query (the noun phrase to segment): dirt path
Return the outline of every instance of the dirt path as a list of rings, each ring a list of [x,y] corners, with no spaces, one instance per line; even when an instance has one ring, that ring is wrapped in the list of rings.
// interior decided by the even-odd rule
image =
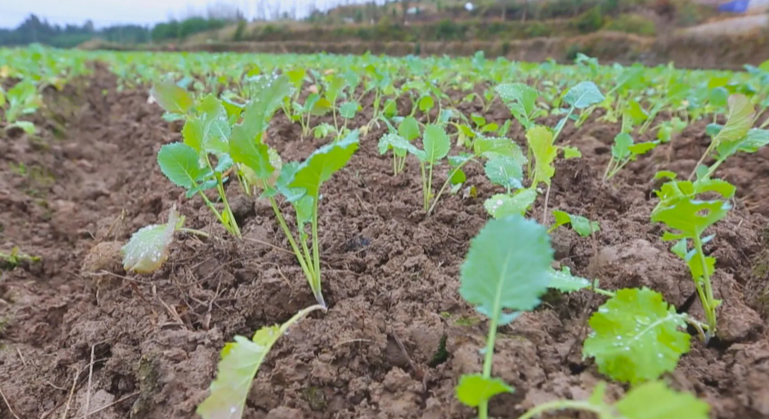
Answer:
[[[146,103],[146,92],[115,93],[113,78],[101,70],[82,95],[83,104],[63,140],[48,136],[39,142],[20,136],[0,139],[0,246],[18,245],[26,252],[42,256],[42,263],[5,272],[0,283],[0,316],[8,323],[0,335],[0,388],[19,418],[80,417],[84,411],[102,410],[91,418],[190,418],[213,377],[219,349],[235,334],[250,334],[261,326],[283,321],[314,300],[292,255],[277,249],[287,247],[266,203],[240,197],[237,184],[227,190],[246,239],[239,243],[226,235],[203,205],[163,179],[154,157],[161,144],[179,140],[179,128],[162,121],[159,107]],[[375,143],[383,131],[379,128],[365,136],[350,165],[325,184],[320,212],[325,291],[331,310],[302,321],[274,348],[251,389],[246,418],[471,418],[473,413],[455,401],[453,388],[462,373],[479,371],[486,324],[458,297],[458,270],[469,242],[487,220],[482,199],[495,192],[478,166],[467,169],[468,182],[478,186],[478,199],[447,196],[430,219],[422,215],[418,167],[411,161],[402,177],[392,178],[389,157],[378,156]],[[707,144],[701,123],[687,129],[684,136],[627,169],[612,186],[597,182],[607,161],[614,128],[591,122],[577,131],[568,126],[562,138],[583,150],[584,159],[558,162],[551,200],[553,207],[599,220],[602,228],[595,241],[578,237],[572,230],[560,229],[552,235],[557,259],[581,275],[600,278],[604,288],[647,285],[663,293],[669,302],[683,308],[695,291],[685,266],[660,241],[661,228],[648,222],[653,205],[651,175],[663,167],[687,174]],[[769,345],[766,333],[766,218],[751,211],[767,211],[769,156],[764,150],[759,155],[736,159],[723,170],[742,192],[735,211],[714,230],[719,235],[707,248],[718,258],[715,291],[725,302],[720,314],[726,333],[708,349],[693,338],[693,349],[667,379],[677,388],[689,390],[713,405],[713,418],[748,419],[769,416]],[[541,308],[500,330],[494,372],[518,390],[495,400],[490,411],[495,417],[513,418],[532,405],[557,397],[584,398],[602,377],[580,354],[587,314],[602,302],[583,294],[564,296],[552,294]],[[168,263],[152,276],[125,278],[114,251],[139,227],[162,220],[174,203],[187,218],[189,227],[211,230],[215,238],[206,241],[181,235],[174,243]],[[322,141],[299,141],[300,128],[279,115],[268,132],[268,140],[286,160],[306,158]],[[510,115],[498,108],[486,118],[500,123]],[[609,394],[618,396],[624,388],[612,384]],[[30,169],[25,176],[17,171],[20,162]],[[32,176],[32,167],[51,176]],[[9,417],[6,408],[0,403],[0,417]],[[479,112],[469,104],[462,111]],[[371,115],[359,115],[360,125]],[[515,140],[524,139],[516,127]],[[701,315],[694,303],[690,312]]]

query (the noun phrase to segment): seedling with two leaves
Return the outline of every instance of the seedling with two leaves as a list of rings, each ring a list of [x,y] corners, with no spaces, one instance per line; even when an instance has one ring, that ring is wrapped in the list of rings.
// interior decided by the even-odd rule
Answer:
[[[611,157],[604,172],[603,181],[605,182],[611,179],[631,161],[635,161],[638,157],[647,153],[654,149],[660,142],[654,141],[638,143],[634,143],[634,140],[630,133],[622,132],[615,137],[614,143],[611,149]]]

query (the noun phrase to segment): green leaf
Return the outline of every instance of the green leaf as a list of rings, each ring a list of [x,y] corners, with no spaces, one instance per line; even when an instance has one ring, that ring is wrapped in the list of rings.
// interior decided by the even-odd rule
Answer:
[[[688,352],[690,336],[686,333],[678,330],[687,326],[682,315],[677,314],[675,308],[666,303],[661,294],[646,288],[620,290],[594,313],[589,322],[593,331],[584,343],[584,356],[595,358],[599,371],[618,381],[634,384],[658,378],[662,373],[674,370],[681,355]]]
[[[614,143],[611,149],[612,155],[616,160],[621,160],[627,157],[631,154],[630,149],[634,142],[632,136],[628,133],[623,132],[615,136]]]
[[[728,102],[728,107],[727,122],[713,140],[717,145],[724,142],[731,142],[739,140],[746,136],[752,126],[755,113],[753,106],[748,98],[741,94],[730,95]]]
[[[170,211],[167,224],[153,225],[145,226],[132,235],[128,243],[121,248],[121,252],[123,256],[123,267],[126,272],[133,272],[143,274],[151,273],[158,269],[167,259],[169,255],[168,248],[172,242],[179,218],[179,215],[174,206]]]
[[[553,163],[557,155],[557,148],[553,144],[553,134],[547,127],[539,126],[535,126],[527,131],[526,136],[530,148],[536,162],[532,182],[532,186],[542,182],[550,186],[551,179],[555,173],[555,169]]]
[[[548,234],[544,228],[535,222],[518,215],[489,221],[476,237],[471,242],[467,256],[460,270],[460,295],[471,305],[481,307],[493,318],[502,314],[503,310],[526,311],[533,309],[539,304],[539,298],[547,289],[550,278],[549,271],[553,258],[553,252]]]
[[[354,101],[349,101],[341,104],[339,108],[340,114],[344,119],[350,119],[354,118],[359,109],[360,105]]]
[[[171,82],[162,82],[155,85],[151,90],[151,94],[157,101],[163,109],[170,113],[185,114],[191,109],[195,102],[186,90]]]
[[[601,93],[595,83],[591,81],[583,81],[571,88],[566,94],[563,99],[564,102],[578,109],[583,109],[602,102],[606,99]]]
[[[522,183],[523,173],[521,165],[513,158],[504,156],[500,156],[487,161],[485,165],[485,173],[488,179],[494,184],[502,186],[509,189],[517,189],[522,188]]]
[[[465,172],[460,169],[454,172],[450,179],[450,183],[453,185],[458,185],[464,183],[466,180],[466,176]]]
[[[531,119],[536,110],[536,101],[540,94],[533,88],[524,83],[499,84],[495,89],[500,98],[510,110],[513,115],[526,129],[530,128],[531,123]]]
[[[423,112],[426,112],[430,110],[434,107],[434,99],[430,96],[423,96],[419,99],[418,104],[418,109]]]
[[[456,389],[456,395],[458,400],[465,405],[469,407],[477,407],[484,402],[499,394],[514,392],[514,388],[508,385],[499,378],[485,378],[479,374],[466,374],[461,376],[460,381]]]
[[[450,139],[442,126],[431,124],[425,127],[423,142],[426,162],[430,164],[434,164],[439,160],[445,157],[448,153],[450,149]]]
[[[528,159],[524,155],[520,147],[510,139],[497,137],[477,137],[473,143],[473,152],[477,155],[489,159],[500,157],[509,157],[514,159],[521,165],[528,163]]]
[[[580,150],[576,147],[570,146],[562,146],[561,149],[563,150],[564,154],[564,159],[568,160],[570,159],[577,158],[581,158],[582,154]]]
[[[230,135],[231,130],[229,125],[227,112],[224,107],[221,101],[212,95],[207,95],[196,108],[201,112],[202,132],[202,149],[206,152],[218,155],[226,154],[228,150],[227,140]]]
[[[289,187],[290,182],[292,181],[299,167],[299,162],[290,162],[282,165],[280,173],[275,184],[275,188],[285,197],[287,201],[292,203],[296,202],[306,195],[305,189],[301,188],[293,188]],[[267,194],[268,197],[275,192],[270,190],[271,194]]]
[[[624,418],[631,419],[708,419],[710,407],[706,402],[699,400],[689,393],[670,390],[663,381],[653,381],[638,386],[630,390],[625,397],[615,404],[615,408]]]
[[[535,190],[527,188],[518,190],[514,195],[497,194],[488,199],[484,203],[484,208],[493,218],[498,219],[504,218],[513,215],[524,215],[535,201],[538,195]]]
[[[650,151],[654,149],[659,144],[655,141],[647,142],[634,144],[628,147],[628,149],[633,156],[634,157],[645,154]]]
[[[703,201],[687,199],[682,199],[673,205],[659,209],[652,214],[651,220],[654,222],[662,222],[670,228],[678,231],[686,237],[690,238],[699,237],[707,228],[725,217],[731,207],[728,202],[714,201]]]
[[[578,215],[574,215],[558,210],[554,210],[553,213],[556,223],[553,227],[558,227],[567,224],[571,224],[572,228],[582,237],[587,237],[595,232],[600,231],[600,226],[598,222],[592,222],[586,218]]]
[[[301,311],[280,327],[276,325],[263,327],[256,332],[251,340],[241,336],[234,336],[234,342],[226,344],[221,353],[221,359],[217,367],[216,379],[211,383],[209,396],[198,406],[196,413],[204,419],[239,418],[242,416],[249,390],[261,364],[272,347],[290,326],[316,307],[311,307]]]
[[[402,120],[398,128],[398,133],[409,142],[412,141],[420,136],[420,129],[418,121],[412,116],[408,116]]]
[[[198,153],[191,147],[183,143],[173,143],[162,146],[158,154],[157,160],[164,175],[176,185],[189,189],[193,187],[201,176],[205,174],[206,170],[200,167]]]
[[[351,158],[353,154],[357,149],[359,144],[359,132],[355,130],[342,140],[335,143],[328,144],[320,148],[314,152],[303,162],[299,166],[293,180],[289,186],[293,188],[301,188],[305,189],[306,193],[316,199],[319,199],[319,189],[322,183],[330,179],[331,175],[345,166]]]
[[[388,150],[392,149],[395,154],[399,157],[403,157],[410,153],[418,156],[423,155],[423,151],[416,148],[415,146],[400,135],[388,133],[384,135],[380,140],[378,144],[378,149],[381,154],[385,154]]]
[[[549,288],[555,289],[563,293],[569,293],[574,292],[591,287],[593,284],[590,280],[572,275],[570,269],[564,266],[560,271],[553,269],[549,270],[550,277]]]
[[[256,178],[264,181],[271,177],[275,169],[270,162],[269,147],[265,144],[250,140],[240,135],[233,135],[229,141],[229,152],[231,157],[234,162],[245,165],[252,170]]]

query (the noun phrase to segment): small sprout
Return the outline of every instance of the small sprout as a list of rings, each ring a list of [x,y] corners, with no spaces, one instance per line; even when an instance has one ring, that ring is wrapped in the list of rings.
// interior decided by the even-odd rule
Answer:
[[[7,253],[0,252],[0,269],[12,269],[24,263],[28,263],[29,264],[38,262],[42,259],[37,256],[32,256],[21,252],[19,247],[13,247],[10,253],[6,254]]]
[[[647,153],[655,148],[660,143],[656,141],[641,143],[635,143],[630,133],[622,132],[615,137],[611,152],[611,158],[604,173],[603,181],[606,181],[612,178],[631,161],[635,161],[637,157]]]

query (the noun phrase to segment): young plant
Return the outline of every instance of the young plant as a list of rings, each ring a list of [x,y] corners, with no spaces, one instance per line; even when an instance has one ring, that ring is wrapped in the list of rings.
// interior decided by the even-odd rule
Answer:
[[[555,222],[548,231],[549,234],[558,228],[558,227],[570,224],[573,230],[583,237],[587,237],[596,232],[600,231],[600,224],[578,215],[573,215],[563,211],[558,210],[554,210],[553,215],[555,219]]]
[[[715,223],[725,218],[731,208],[729,201],[734,195],[736,187],[722,180],[703,178],[693,182],[675,180],[675,174],[668,172],[661,172],[656,177],[667,177],[671,179],[660,188],[656,193],[661,200],[651,215],[651,221],[665,224],[671,231],[665,232],[662,238],[665,241],[678,241],[672,250],[687,263],[707,320],[707,332],[704,337],[706,341],[716,334],[717,328],[717,308],[722,302],[714,298],[711,279],[715,269],[715,257],[706,256],[702,246],[713,239],[715,235],[702,237],[706,230]],[[721,197],[721,199],[702,199],[705,193]],[[688,245],[690,241],[694,245],[691,250]]]
[[[281,228],[286,236],[319,305],[326,306],[322,293],[318,225],[318,209],[321,196],[319,191],[322,183],[330,179],[331,175],[345,166],[357,149],[359,143],[358,132],[354,131],[343,140],[326,145],[315,151],[301,164],[296,163],[282,164],[278,158],[272,157],[268,146],[261,142],[262,130],[248,135],[233,135],[230,140],[230,152],[235,162],[244,165],[251,170],[255,179],[254,186],[264,191],[263,196],[269,200]],[[293,206],[297,215],[296,219],[297,237],[291,232],[276,200],[278,193],[282,194]],[[310,238],[312,253],[307,245],[308,236],[305,229],[307,222],[311,228]]]
[[[421,135],[420,127],[418,122],[413,116],[408,116],[400,121],[397,131],[386,118],[383,119],[389,128],[389,132],[382,137],[379,141],[378,146],[379,153],[383,155],[389,150],[393,150],[393,175],[396,176],[402,172],[405,166],[406,157],[410,154],[419,156],[420,152],[411,142]]]
[[[631,161],[635,161],[637,157],[647,153],[655,148],[660,142],[654,141],[634,144],[634,140],[630,134],[626,132],[622,132],[615,137],[611,152],[611,157],[604,173],[603,179],[604,183],[612,178]]]
[[[462,376],[456,390],[457,398],[465,405],[478,408],[479,419],[488,419],[488,402],[495,395],[511,392],[515,390],[498,378],[492,377],[492,367],[497,328],[514,320],[520,312],[532,310],[540,303],[539,296],[546,292],[550,278],[550,266],[553,260],[553,253],[546,230],[536,223],[518,216],[490,221],[471,242],[467,257],[461,268],[460,293],[465,300],[490,319],[489,330],[484,353],[483,369],[481,374],[467,374]]]
[[[216,379],[211,383],[209,396],[197,407],[196,413],[204,419],[219,419],[223,418],[238,419],[242,417],[249,391],[260,366],[278,339],[300,320],[312,312],[318,310],[326,310],[324,306],[314,305],[299,312],[280,326],[276,325],[263,327],[257,331],[251,339],[241,336],[234,336],[234,342],[226,344],[221,353],[221,359],[218,364]]]
[[[42,104],[42,99],[39,94],[36,86],[31,80],[23,80],[17,83],[6,92],[0,87],[0,109],[5,109],[5,131],[15,127],[20,128],[28,134],[34,134],[36,129],[32,122],[19,120],[20,117],[35,113]]]

